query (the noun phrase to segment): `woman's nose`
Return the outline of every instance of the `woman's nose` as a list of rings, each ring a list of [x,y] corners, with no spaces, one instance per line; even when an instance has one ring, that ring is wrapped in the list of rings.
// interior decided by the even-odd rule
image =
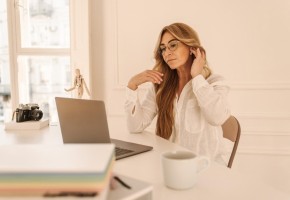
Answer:
[[[171,52],[167,47],[164,53],[164,56],[168,56],[172,54],[172,50]]]

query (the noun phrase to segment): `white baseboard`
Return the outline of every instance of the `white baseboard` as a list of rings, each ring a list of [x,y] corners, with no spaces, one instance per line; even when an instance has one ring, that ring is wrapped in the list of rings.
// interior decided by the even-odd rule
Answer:
[[[272,148],[265,148],[247,147],[238,147],[237,153],[239,154],[243,154],[260,155],[275,155],[286,156],[290,156],[290,148],[278,149],[277,147],[276,149]]]

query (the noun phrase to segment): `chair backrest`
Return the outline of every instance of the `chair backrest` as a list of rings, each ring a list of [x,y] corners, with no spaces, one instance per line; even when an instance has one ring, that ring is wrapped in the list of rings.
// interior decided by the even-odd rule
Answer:
[[[237,149],[240,137],[241,132],[241,128],[239,122],[234,116],[230,116],[225,122],[222,126],[223,133],[223,137],[228,139],[233,142],[234,142],[234,145],[229,159],[228,166],[226,167],[231,168],[233,162]]]

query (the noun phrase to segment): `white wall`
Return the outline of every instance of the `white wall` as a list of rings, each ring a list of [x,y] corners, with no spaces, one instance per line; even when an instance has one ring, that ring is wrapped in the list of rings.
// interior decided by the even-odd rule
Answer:
[[[269,0],[259,0],[255,1],[249,0],[222,0],[218,1],[210,0],[197,1],[181,0],[100,0],[92,2],[92,65],[93,99],[106,99],[108,114],[116,117],[124,115],[123,106],[125,95],[125,86],[131,76],[146,69],[151,69],[153,65],[153,51],[158,34],[162,27],[174,22],[183,22],[189,24],[199,33],[202,44],[207,51],[207,58],[211,67],[215,73],[222,74],[228,81],[232,89],[229,97],[233,113],[240,120],[242,127],[242,135],[239,149],[239,153],[290,155],[290,60],[288,56],[290,45],[290,0],[284,0],[275,1]]]

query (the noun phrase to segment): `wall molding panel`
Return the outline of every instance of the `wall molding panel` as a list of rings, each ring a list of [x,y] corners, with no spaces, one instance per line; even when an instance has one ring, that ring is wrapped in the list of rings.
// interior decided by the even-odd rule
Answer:
[[[248,81],[250,82],[234,82],[230,83],[231,89],[236,90],[289,90],[290,92],[290,82],[280,82],[278,81],[270,83],[268,82],[252,82]]]
[[[290,82],[286,82],[282,83],[278,81],[276,82],[271,82],[273,83],[266,82],[262,83],[262,82],[257,83],[253,82],[248,82],[244,81],[246,82],[235,82],[229,83],[229,85],[233,91],[240,91],[262,90],[269,90],[269,91],[273,90],[277,91],[278,90],[285,90],[290,92]],[[113,89],[116,90],[125,90],[126,84],[124,83],[120,83],[120,77],[119,79],[120,74],[117,73],[120,72],[122,68],[118,67],[117,68],[115,78],[115,85]],[[125,69],[124,69],[125,71],[127,70]]]
[[[290,146],[289,148],[290,140],[290,131],[287,129],[278,129],[276,132],[274,125],[280,120],[275,118],[270,115],[265,114],[261,117],[258,117],[258,113],[251,116],[249,114],[241,116],[237,116],[241,123],[242,129],[242,133],[238,149],[238,153],[245,154],[251,154],[276,155],[290,155]],[[255,122],[259,121],[263,121],[265,119],[271,119],[267,121],[267,126],[252,126],[251,120]],[[287,126],[290,124],[290,118],[287,116],[281,115],[280,118],[285,119],[280,125],[283,127],[284,125]],[[123,114],[110,114],[109,117],[113,119],[124,119],[125,115]],[[155,124],[153,123],[146,129],[151,132],[154,132]],[[274,129],[273,131],[270,129]]]

